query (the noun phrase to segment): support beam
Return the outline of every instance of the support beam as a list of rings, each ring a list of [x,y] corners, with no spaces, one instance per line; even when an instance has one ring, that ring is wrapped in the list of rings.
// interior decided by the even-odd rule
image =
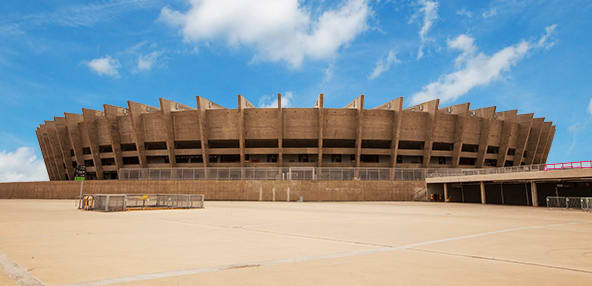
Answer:
[[[428,167],[430,161],[432,148],[433,138],[434,131],[437,125],[437,113],[439,106],[439,99],[434,100],[430,101],[424,103],[407,108],[406,110],[409,110],[421,112],[426,112],[425,129],[423,160],[422,165],[424,167]]]
[[[282,167],[283,165],[283,144],[284,126],[283,111],[282,102],[282,98],[281,93],[277,93],[277,98],[278,118],[277,118],[279,126],[278,131],[278,167]]]
[[[175,147],[174,143],[175,139],[173,116],[172,112],[174,111],[191,110],[195,109],[172,101],[161,98],[159,98],[160,108],[162,119],[165,124],[167,132],[166,140],[168,159],[169,157],[169,165],[171,168],[176,166],[175,157]]]
[[[538,207],[538,195],[537,186],[535,181],[531,181],[531,188],[532,206],[534,207]]]
[[[69,138],[67,134],[66,122],[64,117],[54,117],[54,130],[56,134],[58,139],[58,143],[59,147],[69,180],[73,180],[75,171],[75,169],[72,165],[70,149],[70,145]]]
[[[527,165],[533,164],[535,157],[536,152],[541,136],[544,122],[544,118],[534,118],[532,127],[530,135],[528,140],[526,152],[526,157],[523,161]]]
[[[238,121],[237,126],[238,124],[238,132],[240,155],[240,166],[243,167],[245,166],[245,135],[246,131],[245,124],[245,109],[254,107],[248,100],[239,94],[237,97],[238,113],[239,111]]]
[[[315,108],[317,108],[318,120],[317,119],[318,137],[318,149],[317,153],[318,157],[317,167],[322,167],[323,155],[323,146],[324,124],[324,95],[320,94],[315,104]]]
[[[200,96],[196,96],[196,98],[198,109],[198,121],[200,133],[201,146],[202,152],[203,163],[206,168],[209,166],[208,148],[207,117],[207,110],[212,109],[225,109],[225,108],[210,101]]]
[[[486,204],[486,200],[485,185],[483,181],[481,181],[480,184],[481,203],[482,204]]]
[[[356,150],[355,157],[355,167],[359,168],[360,166],[361,147],[362,143],[362,122],[363,118],[364,100],[364,95],[360,95],[360,96],[346,106],[346,108],[350,108],[358,110],[357,111],[356,134],[355,146]],[[356,174],[355,177],[358,178],[358,174]],[[357,168],[355,172],[358,172]]]
[[[65,116],[69,139],[72,146],[71,147],[74,151],[76,161],[78,166],[84,166],[84,162],[82,148],[82,144],[79,126],[83,119],[81,114],[68,113],[64,113]]]
[[[103,105],[105,118],[108,122],[110,139],[115,161],[116,166],[118,174],[118,179],[120,176],[120,169],[123,168],[123,161],[121,149],[121,140],[119,130],[119,126],[118,117],[124,116],[128,113],[127,109],[120,107],[105,104]]]
[[[548,140],[549,140],[552,130],[552,122],[545,122],[544,121],[543,126],[541,133],[541,137],[537,146],[536,152],[534,158],[533,164],[539,164],[543,161],[547,147]]]
[[[443,183],[444,198],[444,202],[446,203],[449,202],[448,195],[447,183]]]
[[[47,152],[44,141],[40,132],[39,126],[36,130],[36,134],[40,148],[44,161],[45,167],[46,165],[46,170],[48,174],[48,178],[51,180],[54,180],[53,173],[51,169],[51,166],[49,162],[49,155]]]
[[[521,114],[517,116],[518,128],[517,147],[514,156],[514,166],[520,166],[523,160],[524,153],[526,149],[533,122],[533,118],[534,114],[530,113],[528,114]]]
[[[145,148],[144,143],[144,122],[142,114],[150,112],[157,112],[160,110],[158,108],[134,102],[128,100],[128,108],[131,119],[135,142],[140,165],[141,168],[146,168],[147,164]]]
[[[495,112],[488,112],[490,113],[480,112],[479,114],[475,111],[476,116],[480,118],[480,133],[479,141],[478,154],[476,162],[476,168],[480,168],[484,167],[485,156],[488,148],[488,142],[490,130],[493,123]],[[495,111],[495,107],[493,107],[493,111]]]
[[[496,113],[496,118],[501,120],[501,124],[500,132],[498,136],[499,140],[499,149],[497,159],[497,167],[501,167],[505,166],[505,160],[506,160],[510,142],[511,139],[516,136],[518,127],[517,120],[517,110],[510,110]]]
[[[550,132],[550,136],[547,143],[543,157],[542,161],[539,163],[544,164],[547,162],[548,154],[549,154],[556,130],[556,126],[554,125],[553,125]]]
[[[58,139],[55,129],[55,121],[45,121],[48,142],[48,146],[54,160],[54,164],[56,168],[56,174],[59,180],[65,180],[67,173],[64,161],[61,151],[57,143]]]

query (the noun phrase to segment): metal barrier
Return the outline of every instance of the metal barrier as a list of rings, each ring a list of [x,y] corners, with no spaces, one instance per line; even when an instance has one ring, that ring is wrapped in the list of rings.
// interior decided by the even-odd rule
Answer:
[[[592,197],[566,197],[548,196],[546,200],[547,207],[552,208],[578,209],[580,209],[588,211],[592,211]]]
[[[204,195],[184,194],[84,194],[80,199],[78,208],[86,210],[111,211],[123,211],[137,209],[153,209],[188,208],[204,208]]]
[[[124,168],[120,169],[120,180],[424,180],[426,176],[426,169],[392,168],[337,168],[325,167],[321,168],[311,167],[248,167],[244,168],[236,167],[223,168],[217,167],[215,168]]]

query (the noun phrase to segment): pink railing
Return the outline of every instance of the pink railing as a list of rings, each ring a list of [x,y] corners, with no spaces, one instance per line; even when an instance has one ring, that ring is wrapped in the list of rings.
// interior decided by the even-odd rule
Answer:
[[[585,168],[592,168],[592,161],[580,161],[578,162],[568,162],[564,163],[546,164],[544,169],[545,171],[556,170],[564,169]]]

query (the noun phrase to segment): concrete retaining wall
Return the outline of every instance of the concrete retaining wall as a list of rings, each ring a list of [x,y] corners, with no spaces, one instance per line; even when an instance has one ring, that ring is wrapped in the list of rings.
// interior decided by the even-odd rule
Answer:
[[[162,193],[205,194],[206,200],[241,200],[286,201],[289,193],[289,199],[294,202],[302,196],[304,201],[399,201],[426,200],[426,181],[122,181],[94,180],[84,182],[83,193]],[[53,181],[49,182],[34,182],[0,183],[0,199],[73,199],[79,196],[80,182],[70,181]]]

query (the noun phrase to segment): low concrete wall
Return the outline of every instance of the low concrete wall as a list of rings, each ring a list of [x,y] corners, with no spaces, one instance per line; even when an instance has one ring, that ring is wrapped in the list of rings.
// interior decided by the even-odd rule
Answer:
[[[304,201],[399,201],[426,200],[426,181],[262,181],[120,181],[98,180],[84,182],[83,193],[164,193],[205,194],[206,200],[241,200],[286,201],[289,193],[289,199],[294,202],[302,196]],[[70,181],[53,181],[49,182],[34,182],[0,183],[0,199],[73,199],[79,196],[80,182]]]

